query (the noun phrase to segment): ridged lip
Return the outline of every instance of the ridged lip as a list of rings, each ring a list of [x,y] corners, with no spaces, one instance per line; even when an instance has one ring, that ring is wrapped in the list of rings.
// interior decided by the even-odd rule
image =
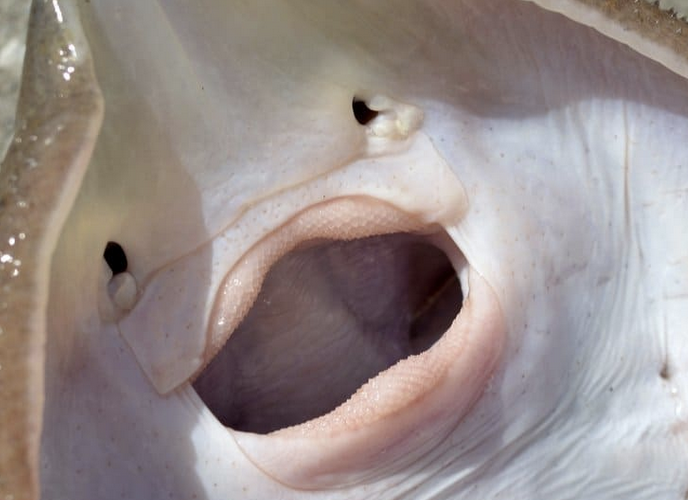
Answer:
[[[255,300],[267,271],[282,256],[303,242],[316,239],[353,239],[398,232],[445,235],[434,242],[445,252],[468,286],[467,295],[460,313],[440,340],[427,351],[405,358],[371,379],[344,403],[327,414],[301,424],[261,435],[231,430],[239,446],[253,463],[274,479],[295,488],[308,489],[338,487],[367,480],[391,468],[395,469],[419,458],[446,437],[479,398],[501,355],[505,334],[504,318],[494,292],[484,280],[464,259],[459,249],[446,235],[439,224],[402,211],[385,202],[366,197],[345,197],[314,205],[295,215],[281,227],[267,235],[248,250],[224,278],[213,308],[204,358],[206,366],[230,337]]]
[[[495,294],[483,278],[472,269],[469,273],[470,290],[459,315],[444,336],[428,351],[401,361],[379,374],[362,387],[346,402],[328,414],[305,423],[266,435],[261,435],[232,431],[239,446],[251,461],[272,478],[293,488],[304,489],[337,488],[375,480],[382,476],[396,473],[416,462],[442,442],[470,412],[483,393],[498,364],[505,343],[506,329],[503,315]]]
[[[206,366],[229,339],[256,299],[264,279],[271,266],[281,257],[298,246],[313,240],[349,240],[401,232],[426,234],[438,231],[439,225],[403,211],[386,202],[363,196],[347,196],[312,205],[297,213],[282,225],[262,238],[246,252],[227,273],[220,286],[210,318],[208,336],[204,358]]]

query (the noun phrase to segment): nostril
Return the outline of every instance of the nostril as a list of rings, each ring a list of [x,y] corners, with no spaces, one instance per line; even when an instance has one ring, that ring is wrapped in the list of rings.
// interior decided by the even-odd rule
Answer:
[[[353,114],[358,123],[365,127],[364,131],[368,141],[368,154],[377,155],[394,152],[400,141],[405,141],[415,133],[422,125],[424,114],[423,110],[417,106],[399,101],[383,95],[374,95],[365,99],[354,97],[352,103]]]
[[[365,101],[357,98],[354,98],[352,102],[352,107],[354,115],[358,123],[362,125],[366,125],[376,118],[378,116],[379,112],[369,108]]]
[[[125,253],[121,245],[115,242],[109,241],[106,245],[103,256],[108,266],[114,275],[120,274],[126,272],[128,267],[128,261]]]
[[[103,252],[103,257],[106,263],[112,272],[112,277],[107,285],[107,290],[110,300],[115,307],[121,311],[128,311],[135,305],[138,294],[138,287],[136,283],[136,279],[127,270],[129,263],[127,259],[127,255],[122,247],[119,243],[112,241],[108,241]]]
[[[128,259],[124,250],[120,244],[113,241],[108,241],[103,252],[103,258],[112,275],[107,277],[105,289],[107,298],[101,304],[101,316],[105,319],[112,321],[118,321],[125,314],[133,308],[137,300],[139,293],[137,282],[134,276],[128,271]]]

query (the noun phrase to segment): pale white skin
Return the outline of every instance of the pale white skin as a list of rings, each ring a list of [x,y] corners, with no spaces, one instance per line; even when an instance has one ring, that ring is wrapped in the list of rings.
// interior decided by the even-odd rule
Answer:
[[[202,5],[94,1],[80,4],[82,21],[106,104],[102,132],[88,171],[53,258],[46,372],[46,395],[41,468],[43,498],[349,499],[412,499],[565,498],[682,499],[688,487],[686,337],[682,326],[688,323],[688,232],[684,228],[688,204],[688,82],[663,67],[592,30],[530,4],[516,1],[445,2],[436,6],[295,2],[272,4],[219,2]],[[323,201],[363,196],[386,202],[419,221],[442,225],[487,288],[490,317],[470,331],[499,357],[495,372],[441,394],[448,406],[464,392],[476,392],[480,399],[452,422],[451,433],[410,462],[392,448],[363,473],[354,464],[381,440],[397,438],[397,419],[383,436],[363,425],[356,438],[312,439],[302,451],[305,470],[267,453],[253,437],[224,429],[187,383],[205,354],[214,302],[226,274],[249,249],[307,207]],[[111,239],[126,247],[139,296],[130,317],[110,304],[102,246]],[[353,95],[366,98],[383,113],[366,129],[350,113]],[[429,436],[450,417],[431,420],[405,416]],[[317,465],[321,455],[334,479],[321,480]],[[176,343],[155,341],[155,328],[170,334]],[[180,318],[195,322],[190,330],[180,327]],[[153,289],[165,299],[146,302]],[[183,272],[168,274],[173,260]],[[354,209],[337,220],[355,219]],[[77,13],[67,3],[63,15]],[[405,412],[423,412],[412,404]]]

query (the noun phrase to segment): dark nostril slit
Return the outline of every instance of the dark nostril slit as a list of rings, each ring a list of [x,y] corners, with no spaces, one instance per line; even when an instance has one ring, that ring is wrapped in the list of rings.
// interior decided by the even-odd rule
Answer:
[[[353,112],[356,119],[358,123],[362,125],[366,125],[378,116],[379,112],[374,110],[370,109],[364,101],[356,98],[353,99],[352,106]]]
[[[114,275],[122,273],[126,271],[128,266],[128,263],[126,255],[122,247],[118,243],[110,241],[106,245],[103,256],[106,262]]]

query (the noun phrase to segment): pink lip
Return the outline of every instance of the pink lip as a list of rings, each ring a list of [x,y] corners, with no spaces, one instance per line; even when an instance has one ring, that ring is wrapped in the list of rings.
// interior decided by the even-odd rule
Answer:
[[[253,304],[268,270],[280,257],[304,242],[320,239],[349,240],[368,236],[398,232],[413,232],[420,231],[429,225],[417,217],[399,210],[384,202],[370,198],[357,196],[340,198],[314,205],[297,214],[277,230],[267,235],[249,250],[230,271],[221,284],[210,322],[210,330],[204,359],[208,362],[222,347]]]
[[[505,322],[497,297],[488,283],[472,267],[469,271],[469,290],[460,313],[440,340],[428,350],[400,361],[371,379],[344,403],[329,413],[302,424],[261,435],[230,430],[241,448],[251,461],[276,480],[292,487],[302,489],[331,488],[367,481],[416,461],[446,437],[470,411],[482,394],[500,359],[505,341]],[[339,199],[309,209],[297,215],[277,232],[269,235],[248,252],[227,276],[217,300],[207,356],[208,361],[222,347],[255,299],[267,270],[281,256],[305,240],[317,238],[357,238],[382,232],[417,231],[424,225],[416,218],[383,203],[366,199]]]

